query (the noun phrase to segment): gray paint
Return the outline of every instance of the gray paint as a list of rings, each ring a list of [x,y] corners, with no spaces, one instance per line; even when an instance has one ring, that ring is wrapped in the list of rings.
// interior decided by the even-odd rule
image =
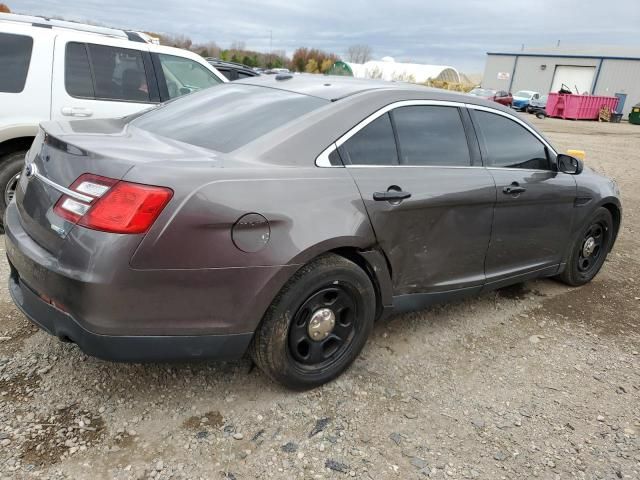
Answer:
[[[512,79],[511,91],[524,90],[533,90],[543,93],[548,93],[552,85],[554,74],[557,66],[588,66],[597,68],[591,90],[596,95],[613,96],[617,93],[624,93],[628,95],[623,111],[625,118],[629,113],[633,105],[640,102],[640,58],[634,58],[624,59],[604,56],[536,54],[532,53],[510,53],[506,54],[488,53],[485,68],[482,85],[487,88],[500,89],[508,88],[509,81],[496,79],[498,72],[508,72],[511,65],[515,72]],[[546,69],[541,69],[541,65],[546,65]]]
[[[616,93],[627,93],[627,99],[624,106],[623,113],[625,116],[630,112],[633,105],[640,103],[640,61],[621,60],[605,59],[599,76],[595,91],[596,95],[605,95],[612,96]]]
[[[147,234],[123,235],[101,232],[71,225],[50,213],[60,193],[38,180],[23,177],[5,218],[7,254],[22,283],[55,302],[90,336],[243,335],[253,333],[274,297],[300,267],[326,251],[339,251],[355,259],[369,271],[378,291],[378,312],[388,311],[393,304],[412,308],[534,276],[554,274],[561,270],[571,238],[595,208],[605,202],[619,206],[615,184],[590,172],[576,177],[554,172],[468,167],[319,168],[314,163],[317,156],[357,123],[393,102],[412,100],[448,101],[513,115],[510,110],[483,99],[410,86],[300,76],[283,83],[270,78],[251,79],[248,83],[321,95],[337,100],[226,155],[163,138],[131,126],[125,119],[43,124],[50,137],[40,134],[27,156],[49,180],[68,187],[80,174],[88,172],[125,180],[173,188],[174,196]],[[412,198],[397,205],[372,201],[373,191],[384,191],[394,184],[411,191]],[[252,215],[258,233],[247,233],[245,226],[235,240],[231,230],[249,214],[259,214],[268,222],[269,239],[263,246],[256,242],[267,230],[265,222]],[[518,198],[505,197],[501,188],[517,180],[531,191]],[[577,189],[592,200],[581,208],[572,208]]]

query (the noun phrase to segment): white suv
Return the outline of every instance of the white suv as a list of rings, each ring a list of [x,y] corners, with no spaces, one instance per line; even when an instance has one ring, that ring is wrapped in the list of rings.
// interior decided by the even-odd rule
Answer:
[[[181,95],[227,81],[225,77],[201,57],[189,51],[148,43],[146,34],[20,15],[0,14],[0,219],[13,196],[22,167],[25,154],[37,132],[39,123],[43,120],[121,117],[132,114]]]

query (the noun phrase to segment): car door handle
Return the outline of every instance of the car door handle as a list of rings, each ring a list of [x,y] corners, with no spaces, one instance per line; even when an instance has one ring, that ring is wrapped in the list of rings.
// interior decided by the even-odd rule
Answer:
[[[62,115],[68,116],[83,117],[89,117],[93,115],[92,110],[86,108],[78,107],[62,107],[61,110]]]
[[[520,186],[517,182],[513,182],[512,184],[503,188],[503,193],[506,194],[519,194],[525,192],[526,192],[526,188]]]
[[[411,197],[411,193],[410,192],[394,190],[390,190],[385,192],[374,192],[373,197],[374,201],[399,201],[404,200]]]

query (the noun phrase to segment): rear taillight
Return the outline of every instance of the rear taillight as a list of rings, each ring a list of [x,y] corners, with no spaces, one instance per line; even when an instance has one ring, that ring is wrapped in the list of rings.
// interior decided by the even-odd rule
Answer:
[[[61,217],[69,221],[90,229],[116,233],[143,233],[147,231],[156,219],[173,195],[173,191],[167,188],[133,183],[90,174],[83,174],[68,188],[81,195],[78,198],[63,194],[54,207],[54,212]]]

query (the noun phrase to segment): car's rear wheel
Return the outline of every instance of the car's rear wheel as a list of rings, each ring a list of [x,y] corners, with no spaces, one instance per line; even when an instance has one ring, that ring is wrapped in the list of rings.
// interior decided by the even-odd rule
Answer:
[[[251,354],[256,364],[272,379],[292,389],[307,389],[323,384],[335,378],[353,362],[365,344],[374,323],[376,300],[374,288],[366,272],[353,262],[337,255],[327,253],[300,269],[284,287],[272,303],[255,334],[251,347]]]
[[[605,207],[600,207],[594,214],[580,233],[574,243],[564,272],[558,278],[568,284],[574,286],[582,285],[592,280],[602,267],[611,246],[613,231],[613,220],[610,212]]]
[[[7,207],[14,196],[22,169],[24,165],[24,159],[27,151],[19,151],[3,156],[0,160],[0,232],[4,232],[4,227],[2,224],[2,220]]]

